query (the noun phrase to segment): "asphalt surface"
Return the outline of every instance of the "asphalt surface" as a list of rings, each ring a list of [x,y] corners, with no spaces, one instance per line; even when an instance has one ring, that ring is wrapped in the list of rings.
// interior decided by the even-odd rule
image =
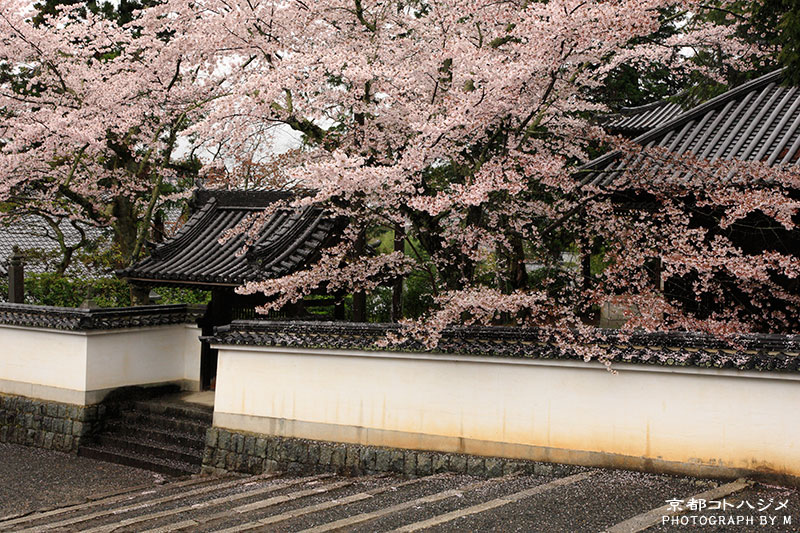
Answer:
[[[222,532],[267,531],[320,533],[324,531],[373,532],[383,531],[488,532],[596,533],[671,532],[800,532],[800,495],[796,489],[762,484],[700,479],[633,472],[572,467],[557,475],[514,475],[486,480],[463,475],[443,474],[416,479],[379,475],[350,478],[326,474],[302,477],[281,475],[205,477],[166,479],[146,471],[39,449],[0,444],[0,531],[123,533]],[[710,509],[711,496],[702,509],[690,510],[686,505],[694,496],[717,493],[713,500],[724,504],[724,510]],[[680,501],[684,511],[667,517],[662,509],[671,500]]]

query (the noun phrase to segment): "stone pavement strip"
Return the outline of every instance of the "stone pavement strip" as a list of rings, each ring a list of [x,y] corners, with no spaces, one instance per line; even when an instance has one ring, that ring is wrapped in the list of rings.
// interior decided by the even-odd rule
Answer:
[[[101,465],[81,461],[89,479],[102,481],[103,489],[114,492],[102,498],[97,491],[81,494],[87,487],[76,482],[64,505],[0,521],[0,532],[169,533],[177,531],[229,533],[250,531],[313,532],[340,531],[355,532],[455,532],[632,533],[640,531],[757,531],[767,533],[799,531],[800,497],[795,489],[765,485],[743,480],[728,482],[590,468],[553,469],[557,474],[503,476],[484,480],[466,475],[442,474],[408,480],[394,475],[375,475],[349,478],[328,474],[300,477],[279,475],[199,477],[141,485],[141,472],[115,471],[121,479],[91,473]],[[728,498],[730,508],[724,517],[731,520],[746,512],[754,516],[737,525],[675,525],[668,500],[714,500]],[[48,472],[34,469],[22,463],[15,472],[6,464],[4,482],[12,487],[3,489],[5,508],[20,506],[28,493],[23,488],[16,497],[12,488],[46,483]],[[37,452],[30,458],[41,458],[47,467],[76,460],[72,456],[43,456]],[[774,505],[770,516],[761,516],[756,508],[744,506],[747,501]],[[28,450],[9,450],[13,457],[26,459]],[[681,515],[712,516],[684,510]],[[54,502],[44,500],[43,508]]]
[[[588,478],[590,476],[595,474],[595,472],[586,472],[562,478],[556,479],[554,481],[492,500],[463,509],[437,516],[433,518],[401,527],[391,533],[408,533],[422,530],[474,514],[485,512],[508,504],[513,502],[517,502],[543,492]]]

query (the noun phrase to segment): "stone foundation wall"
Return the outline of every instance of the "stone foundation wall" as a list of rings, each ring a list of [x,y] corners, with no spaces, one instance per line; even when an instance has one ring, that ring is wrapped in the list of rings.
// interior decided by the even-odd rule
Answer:
[[[13,443],[66,452],[76,452],[78,448],[96,429],[105,414],[106,407],[102,405],[82,406],[0,394],[0,442]]]
[[[517,472],[524,473],[567,475],[580,471],[580,467],[459,454],[420,451],[279,437],[231,431],[220,428],[211,428],[207,432],[203,464],[203,473],[240,472],[255,474],[278,471],[296,474],[331,472],[348,475],[359,475],[389,472],[415,477],[447,472],[461,473],[481,477],[495,477]]]

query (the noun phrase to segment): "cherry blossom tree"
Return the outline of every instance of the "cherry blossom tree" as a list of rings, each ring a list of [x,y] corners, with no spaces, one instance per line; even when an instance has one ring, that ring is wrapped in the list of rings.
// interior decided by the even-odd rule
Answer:
[[[79,173],[82,195],[99,183],[91,173],[121,184],[120,168],[106,166],[104,156],[119,138],[136,151],[136,179],[161,180],[178,131],[215,153],[214,167],[248,159],[287,127],[302,135],[304,155],[285,175],[303,187],[290,205],[318,204],[351,221],[339,244],[326,250],[317,263],[293,275],[243,286],[241,293],[262,292],[271,298],[263,310],[277,309],[314,291],[365,293],[413,272],[426,277],[434,303],[422,320],[408,324],[405,332],[435,342],[437,330],[451,323],[509,323],[542,326],[567,337],[587,331],[586,315],[610,299],[638,306],[627,327],[704,329],[713,332],[792,329],[798,307],[796,294],[772,278],[797,280],[797,257],[770,252],[745,257],[737,246],[689,226],[685,211],[696,206],[677,197],[718,205],[722,221],[740,220],[757,209],[794,230],[797,206],[790,194],[797,181],[792,171],[749,167],[740,171],[780,187],[730,187],[713,178],[728,170],[685,161],[709,179],[688,186],[652,178],[653,165],[629,171],[625,181],[660,204],[655,217],[620,211],[613,191],[585,186],[583,165],[602,148],[618,148],[639,158],[642,149],[605,135],[593,118],[607,110],[600,96],[609,73],[621,65],[663,64],[716,76],[709,64],[742,62],[759,51],[736,37],[733,25],[719,25],[700,14],[727,4],[671,0],[548,1],[380,0],[269,1],[265,0],[169,0],[144,11],[132,26],[109,29],[115,37],[80,41],[83,57],[57,51],[63,40],[53,37],[38,60],[27,44],[28,33],[4,42],[8,58],[39,64],[54,95],[39,103],[56,110],[0,134],[6,140],[3,175],[30,167],[50,176],[57,167],[60,185],[72,185]],[[711,310],[674,303],[652,283],[653,259],[664,277],[689,276],[700,294],[722,295],[732,286],[749,302],[721,301]],[[60,102],[80,107],[68,86],[99,103],[109,98],[128,112],[84,123],[79,120],[58,124],[68,113]],[[70,130],[69,152],[53,137],[38,164],[23,160],[44,132]],[[400,245],[391,253],[366,253],[366,236],[377,229],[394,232]],[[89,61],[122,41],[126,46],[98,70],[82,68]],[[21,118],[29,110],[8,98],[3,104]],[[692,63],[689,55],[712,54],[721,61]],[[260,229],[257,223],[237,229],[254,239]],[[59,67],[75,58],[76,78]],[[581,254],[586,259],[573,268],[564,260]],[[94,132],[85,142],[73,142],[79,132]],[[764,287],[782,306],[767,305]],[[71,24],[54,22],[49,27],[68,32]],[[670,156],[653,152],[653,160]]]
[[[310,192],[295,199],[294,205],[321,204],[352,221],[340,245],[327,250],[317,265],[284,278],[246,285],[242,293],[263,292],[273,299],[264,309],[278,308],[322,287],[329,291],[368,291],[414,270],[427,275],[435,303],[425,318],[407,328],[435,342],[437,330],[449,323],[506,323],[547,326],[559,331],[582,331],[587,313],[610,299],[639,305],[628,327],[701,329],[719,332],[793,327],[790,311],[798,309],[797,296],[773,283],[771,294],[788,307],[737,305],[725,300],[711,312],[670,301],[653,285],[652,260],[659,257],[662,275],[671,277],[692,272],[698,292],[717,294],[727,282],[744,291],[751,302],[762,298],[772,275],[797,279],[797,258],[765,253],[744,257],[741,250],[720,238],[709,243],[705,232],[688,230],[685,205],[674,199],[666,183],[654,189],[652,175],[632,172],[628,179],[662,202],[655,218],[619,212],[610,192],[583,186],[578,168],[600,144],[615,146],[622,141],[605,137],[591,119],[606,108],[596,97],[609,73],[619,66],[659,62],[691,69],[690,53],[716,54],[721,62],[734,63],[759,52],[735,37],[732,25],[715,25],[700,3],[647,0],[517,2],[332,0],[314,3],[225,0],[174,0],[151,11],[152,20],[167,21],[177,38],[196,42],[202,33],[204,54],[197,67],[212,73],[225,65],[229,92],[190,130],[233,155],[277,125],[303,132],[308,159],[290,172]],[[781,206],[773,213],[785,226],[794,227],[797,206],[785,190],[732,190],[707,179],[681,191],[684,198],[702,190],[703,201],[716,202],[729,219],[740,219],[769,201]],[[364,254],[364,235],[376,226],[396,231],[411,252]],[[565,251],[590,257],[601,266],[565,267]],[[665,25],[673,25],[663,40],[654,40]],[[257,235],[258,225],[238,230]],[[785,174],[781,184],[792,184],[792,174]],[[718,267],[732,265],[720,279]],[[715,73],[699,64],[705,76]]]
[[[183,163],[176,156],[180,131],[193,120],[205,102],[212,101],[218,86],[210,79],[199,81],[196,74],[183,67],[181,48],[170,43],[167,35],[153,33],[134,21],[122,26],[79,5],[57,7],[48,15],[35,17],[29,2],[7,1],[0,6],[0,121],[0,194],[5,218],[36,214],[51,220],[68,219],[103,226],[113,225],[118,267],[129,264],[141,254],[155,211],[180,178]]]

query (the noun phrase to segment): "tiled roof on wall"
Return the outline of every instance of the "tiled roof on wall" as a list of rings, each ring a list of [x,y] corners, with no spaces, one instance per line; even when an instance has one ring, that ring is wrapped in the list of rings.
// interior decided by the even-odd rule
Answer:
[[[230,345],[270,346],[293,348],[351,350],[379,350],[452,354],[517,358],[583,360],[583,356],[571,350],[558,347],[550,333],[537,328],[464,326],[444,328],[438,346],[431,350],[418,341],[410,338],[398,344],[386,343],[387,335],[401,333],[401,327],[396,324],[326,322],[242,321],[215,328],[215,335],[209,338],[213,344]],[[727,340],[705,334],[682,332],[629,333],[625,335],[613,330],[597,329],[595,337],[581,342],[600,346],[610,362],[672,366],[784,372],[800,372],[800,335],[755,334],[737,335]]]
[[[220,191],[200,190],[195,197],[195,203],[201,207],[174,236],[155,249],[150,256],[127,269],[117,272],[121,277],[152,284],[163,284],[205,286],[237,286],[249,281],[279,277],[297,270],[314,260],[322,249],[335,238],[336,222],[326,215],[320,207],[310,207],[299,209],[279,209],[266,221],[254,246],[245,254],[239,254],[245,243],[245,235],[239,235],[220,245],[220,240],[227,231],[236,227],[248,217],[257,214],[274,202],[289,198],[289,193],[277,191]]]

